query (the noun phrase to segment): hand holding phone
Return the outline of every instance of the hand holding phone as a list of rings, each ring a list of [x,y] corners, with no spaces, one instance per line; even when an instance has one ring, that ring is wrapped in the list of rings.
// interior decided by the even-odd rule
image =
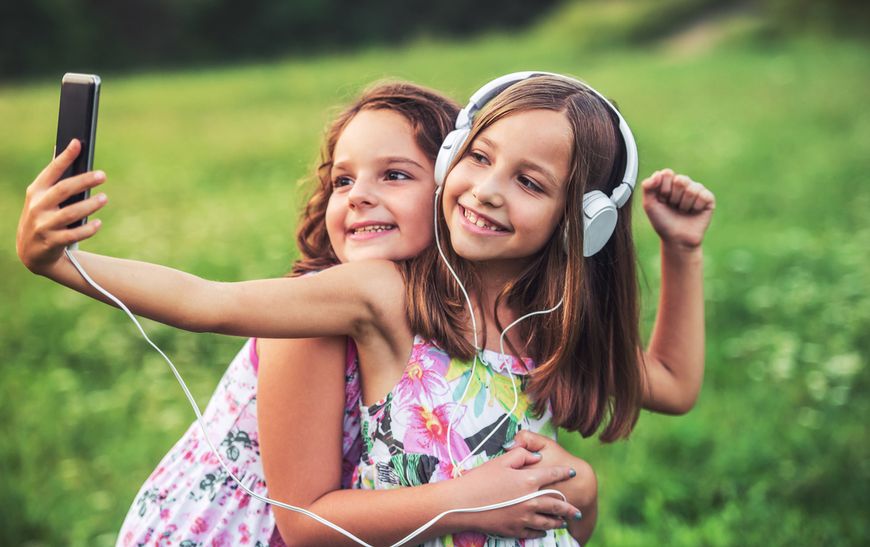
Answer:
[[[62,174],[61,179],[81,174],[92,170],[95,142],[100,85],[100,76],[86,74],[68,73],[63,76],[61,90],[55,157],[68,146],[73,138],[78,139],[82,145],[80,153],[71,166]],[[83,200],[89,197],[89,189],[72,196],[59,205],[64,207]],[[82,225],[87,221],[86,217],[69,225],[68,228],[74,228]]]

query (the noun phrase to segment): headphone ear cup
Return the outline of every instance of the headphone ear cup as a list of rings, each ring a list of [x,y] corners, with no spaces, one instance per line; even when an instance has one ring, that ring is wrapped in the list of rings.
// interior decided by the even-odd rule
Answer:
[[[453,130],[446,136],[438,153],[435,163],[434,174],[436,185],[443,185],[445,179],[448,171],[460,149],[462,148],[464,143],[470,132],[467,128]]]
[[[618,218],[617,208],[615,203],[603,193],[596,190],[584,194],[583,206],[584,226],[584,247],[583,251],[586,258],[592,256],[603,248],[613,234]]]

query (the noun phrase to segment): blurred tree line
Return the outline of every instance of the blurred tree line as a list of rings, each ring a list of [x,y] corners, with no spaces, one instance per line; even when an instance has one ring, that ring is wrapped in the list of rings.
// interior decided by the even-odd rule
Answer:
[[[419,35],[457,36],[487,29],[525,26],[561,1],[479,0],[469,3],[458,0],[403,0],[163,0],[4,0],[0,5],[0,77],[21,76],[55,70],[86,70],[180,65],[196,62],[218,62],[283,54],[345,49],[363,44],[394,43]]]
[[[558,4],[568,2],[641,4],[668,19],[691,19],[712,10],[736,5],[751,6],[765,13],[773,28],[786,32],[813,30],[864,35],[870,22],[870,3],[865,0],[728,0],[598,0],[478,0],[472,3],[456,0],[242,0],[3,0],[0,4],[0,78],[18,77],[65,70],[90,71],[190,65],[194,63],[217,63],[281,55],[343,50],[369,44],[393,44],[421,35],[457,37],[489,29],[526,27]]]

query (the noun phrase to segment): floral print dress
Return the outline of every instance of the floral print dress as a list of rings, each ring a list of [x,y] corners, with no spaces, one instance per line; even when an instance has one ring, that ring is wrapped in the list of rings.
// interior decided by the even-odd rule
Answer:
[[[225,471],[203,437],[200,425],[195,421],[165,457],[138,491],[117,538],[117,546],[248,546],[283,545],[270,506],[246,494]],[[251,490],[263,496],[268,495],[259,452],[256,397],[258,362],[255,339],[249,339],[230,364],[203,414],[203,420],[210,438],[233,473]],[[344,424],[342,487],[349,487],[352,473],[361,454],[359,406],[360,386],[355,351],[349,351],[346,366],[346,403]]]
[[[361,406],[363,453],[354,476],[354,488],[387,489],[418,485],[450,479],[455,475],[454,465],[465,471],[503,453],[502,445],[523,428],[555,438],[555,430],[548,414],[536,419],[524,391],[526,378],[535,365],[530,359],[521,359],[487,350],[481,351],[476,365],[450,358],[443,350],[417,336],[414,341],[410,359],[399,382],[384,399],[370,406]],[[566,529],[549,531],[545,538],[529,540],[499,538],[474,532],[464,532],[426,542],[426,546],[573,546],[578,545]],[[511,412],[514,405],[514,386],[519,393],[516,408]]]

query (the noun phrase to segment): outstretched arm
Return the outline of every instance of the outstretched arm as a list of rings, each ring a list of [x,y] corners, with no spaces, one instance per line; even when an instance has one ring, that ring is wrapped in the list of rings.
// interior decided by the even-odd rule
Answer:
[[[649,345],[643,355],[645,370],[645,387],[643,405],[646,409],[669,414],[682,414],[688,412],[695,404],[703,382],[705,345],[702,241],[715,207],[715,197],[708,189],[684,175],[675,175],[672,170],[666,169],[655,173],[642,183],[644,209],[661,240],[661,274],[662,282],[656,319]]]
[[[515,468],[529,462],[540,464],[540,458],[526,452],[491,462],[459,479],[421,486],[380,491],[340,490],[343,412],[345,405],[345,361],[346,341],[343,337],[299,340],[259,340],[258,416],[261,452],[270,497],[308,509],[340,525],[372,545],[391,545],[446,509],[487,504],[505,500],[545,487],[569,475],[568,465],[562,462],[547,462],[532,471]],[[448,515],[411,543],[416,544],[435,537],[462,531],[476,531],[508,537],[536,537],[546,530],[560,526],[564,517],[570,518],[577,510],[577,506],[544,496],[519,505],[485,513]],[[287,545],[354,545],[349,539],[306,516],[273,506],[276,522]]]
[[[364,335],[376,326],[383,332],[380,318],[397,316],[380,309],[391,301],[377,296],[401,290],[401,277],[392,263],[386,261],[343,265],[317,276],[274,279],[234,283],[213,282],[166,267],[75,251],[74,256],[95,281],[114,294],[135,313],[179,328],[245,336],[294,337],[333,335]],[[100,210],[107,201],[103,193],[62,209],[58,205],[71,195],[104,183],[105,175],[101,172],[90,172],[56,182],[79,152],[80,144],[74,142],[48,165],[28,188],[17,234],[17,254],[28,269],[104,302],[111,302],[87,283],[64,254],[65,246],[92,236],[99,230],[100,222],[90,222],[79,228],[67,229],[68,223]]]

